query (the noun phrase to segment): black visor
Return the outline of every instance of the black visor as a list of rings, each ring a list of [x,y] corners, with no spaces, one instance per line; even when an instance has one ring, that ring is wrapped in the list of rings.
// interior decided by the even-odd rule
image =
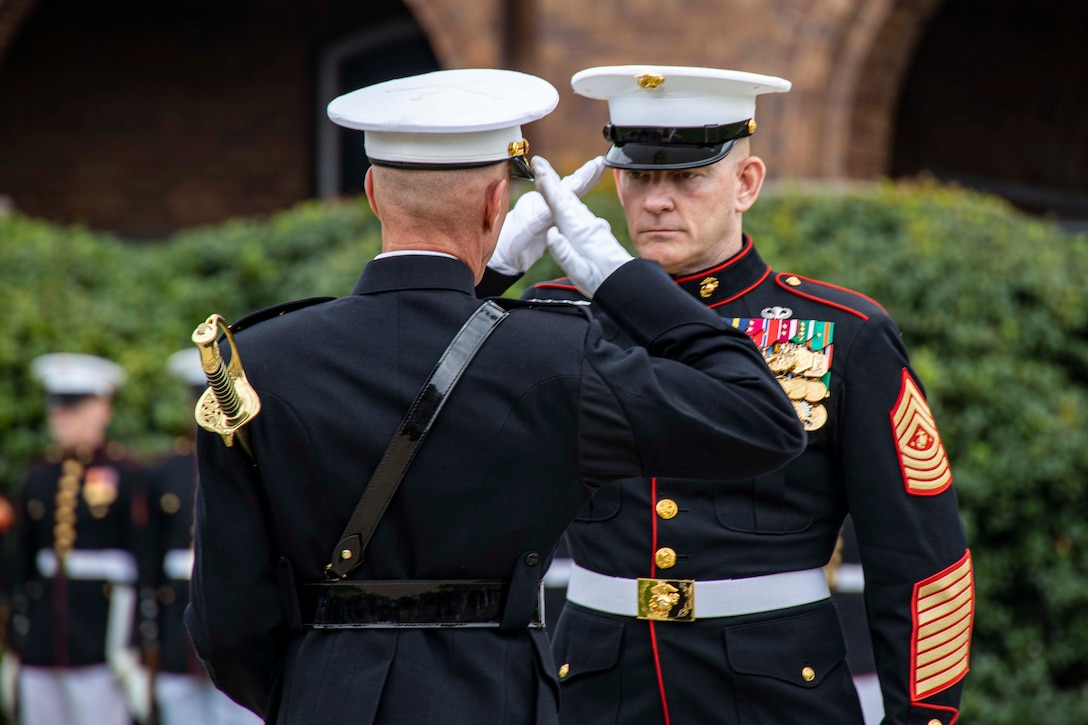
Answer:
[[[94,394],[76,393],[51,393],[47,395],[47,406],[53,408],[69,408],[74,407],[96,396]]]
[[[727,142],[713,145],[661,144],[627,143],[621,146],[613,145],[605,155],[605,165],[612,168],[639,170],[656,170],[694,168],[714,163],[726,157],[735,145],[736,139]]]
[[[728,124],[715,124],[698,127],[624,127],[607,124],[603,130],[603,136],[614,144],[605,155],[605,164],[613,168],[643,170],[692,168],[712,164],[727,156],[739,138],[750,136],[755,130],[754,118]]]

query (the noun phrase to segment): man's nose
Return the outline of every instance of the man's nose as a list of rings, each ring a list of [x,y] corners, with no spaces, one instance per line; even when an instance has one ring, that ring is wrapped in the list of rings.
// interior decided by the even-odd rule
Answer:
[[[673,198],[666,184],[660,181],[653,181],[649,186],[647,193],[644,200],[644,205],[647,210],[656,213],[667,211],[673,208]]]

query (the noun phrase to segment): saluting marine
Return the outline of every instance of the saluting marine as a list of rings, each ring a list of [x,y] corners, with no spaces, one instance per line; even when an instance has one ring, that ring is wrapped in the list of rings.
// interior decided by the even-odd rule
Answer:
[[[852,514],[864,570],[866,603],[888,725],[950,725],[957,717],[962,679],[967,671],[974,598],[971,558],[957,510],[948,457],[923,391],[893,322],[881,306],[861,294],[802,276],[770,269],[741,227],[741,214],[756,201],[765,173],[763,162],[749,152],[757,94],[788,91],[790,83],[780,78],[710,68],[621,66],[587,69],[571,79],[575,93],[609,102],[606,164],[612,168],[632,240],[641,257],[659,261],[676,285],[754,341],[809,434],[805,452],[778,471],[750,478],[737,472],[738,459],[723,455],[714,482],[665,477],[632,479],[602,490],[577,517],[566,538],[574,559],[567,598],[553,641],[562,689],[562,721],[573,725],[679,723],[863,723],[849,668],[840,621],[824,575],[845,516]],[[530,288],[526,298],[584,299],[569,280],[556,280]],[[615,311],[592,305],[610,341],[631,346],[631,337],[610,321]],[[510,276],[528,268],[523,264],[493,271]],[[500,247],[495,256],[518,258],[518,251]]]
[[[130,716],[146,717],[149,711],[148,681],[135,652],[133,634],[139,573],[137,555],[147,521],[146,503],[135,465],[118,444],[107,442],[107,428],[112,414],[111,397],[124,378],[122,368],[111,361],[90,355],[55,353],[35,359],[31,371],[48,392],[48,421],[56,453],[27,477],[20,494],[20,518],[16,550],[16,631],[22,663],[19,675],[19,721],[24,725],[54,725],[58,723],[101,725],[130,723]]]

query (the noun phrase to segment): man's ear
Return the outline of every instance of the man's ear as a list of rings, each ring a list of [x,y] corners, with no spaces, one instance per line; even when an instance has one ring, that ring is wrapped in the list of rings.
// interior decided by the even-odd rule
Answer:
[[[509,178],[504,177],[495,181],[487,187],[485,194],[483,226],[485,233],[497,232],[504,218],[509,198],[507,194],[510,182]]]
[[[748,210],[755,202],[758,197],[766,172],[766,167],[762,159],[756,156],[749,156],[738,162],[736,169],[737,179],[737,188],[735,200],[735,208],[738,213],[742,213]]]
[[[365,175],[364,184],[365,191],[370,207],[377,218],[381,221],[381,215],[379,212],[374,192],[374,184],[372,176],[373,168],[371,165],[367,170]]]

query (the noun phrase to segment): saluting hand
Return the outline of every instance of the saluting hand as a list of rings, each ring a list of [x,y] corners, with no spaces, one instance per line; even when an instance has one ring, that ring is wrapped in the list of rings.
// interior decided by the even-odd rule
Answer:
[[[548,229],[547,242],[550,253],[584,295],[591,297],[610,274],[633,258],[612,234],[608,222],[594,215],[571,190],[564,187],[555,172],[546,160],[538,156],[533,159],[536,186],[552,211],[555,227]]]
[[[507,216],[502,227],[495,250],[488,264],[491,269],[506,275],[520,275],[529,269],[544,253],[546,242],[546,232],[553,223],[551,210],[538,192],[532,191],[522,195]],[[561,184],[580,198],[597,185],[604,169],[604,159],[600,156],[590,160],[570,175],[562,179]]]

